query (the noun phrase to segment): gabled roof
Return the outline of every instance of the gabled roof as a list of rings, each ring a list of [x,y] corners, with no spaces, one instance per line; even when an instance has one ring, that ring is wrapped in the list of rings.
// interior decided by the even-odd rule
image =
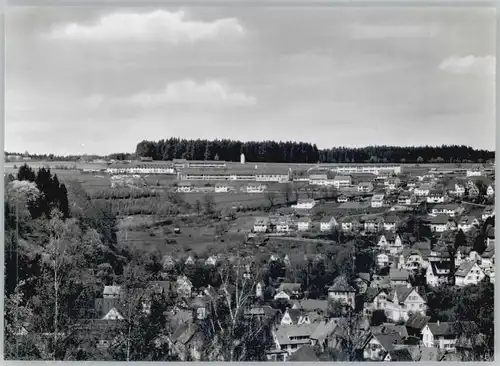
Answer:
[[[317,322],[317,326],[313,333],[311,334],[310,338],[314,340],[318,340],[324,338],[326,338],[329,334],[333,333],[337,325],[335,322],[327,321],[322,321],[318,323]]]
[[[305,311],[312,311],[317,310],[326,311],[328,308],[328,302],[327,300],[305,299],[301,299],[303,300],[299,300],[293,301],[293,305],[296,305],[298,309],[302,309]]]
[[[386,352],[389,352],[393,350],[395,345],[398,344],[402,344],[402,338],[399,334],[399,333],[394,332],[392,333],[373,333],[372,336],[379,342]]]
[[[433,322],[427,324],[431,332],[434,336],[434,337],[443,336],[452,336],[457,334],[457,330],[456,330],[453,322]]]
[[[456,270],[455,275],[455,276],[462,277],[466,277],[469,273],[476,263],[471,261],[465,261],[461,263],[460,267]]]
[[[393,362],[409,362],[413,361],[413,358],[411,353],[408,347],[403,347],[405,348],[396,348],[390,351],[389,352],[390,360]]]
[[[410,275],[409,271],[405,269],[401,269],[391,268],[390,271],[389,276],[391,281],[409,281]]]
[[[448,224],[449,221],[456,221],[444,214],[440,214],[433,217],[428,220],[428,222],[432,225],[444,225]]]
[[[394,285],[393,293],[395,293],[399,302],[401,303],[405,301],[408,296],[412,293],[414,289],[413,287],[409,287],[405,285],[396,285],[395,287]]]
[[[292,354],[288,360],[289,361],[310,362],[318,362],[319,360],[318,356],[317,356],[313,346],[309,345],[303,345],[296,351]]]
[[[113,285],[114,286],[104,286],[103,295],[106,296],[119,296],[121,293],[121,286],[117,286]]]
[[[299,283],[290,283],[282,282],[279,287],[278,290],[279,291],[291,292],[295,291],[299,291],[301,288],[301,284]]]
[[[436,276],[440,276],[443,274],[439,274],[438,271],[439,270],[441,271],[446,270],[450,270],[450,263],[448,262],[439,262],[433,261],[429,263],[433,274]]]
[[[406,327],[420,330],[423,329],[430,319],[430,316],[425,316],[417,312],[410,315],[406,323]]]
[[[280,325],[275,334],[279,344],[290,344],[297,343],[301,344],[310,342],[308,339],[304,341],[305,340],[297,341],[291,340],[290,337],[299,337],[301,336],[306,337],[310,337],[313,333],[317,326],[314,322],[310,324],[292,325]]]
[[[297,324],[298,321],[303,312],[299,309],[294,309],[290,308],[286,310],[286,313],[288,313],[291,319],[293,324]]]
[[[355,290],[348,282],[346,278],[347,277],[341,275],[341,276],[337,277],[334,282],[332,286],[329,287],[328,291],[331,292],[355,292]]]

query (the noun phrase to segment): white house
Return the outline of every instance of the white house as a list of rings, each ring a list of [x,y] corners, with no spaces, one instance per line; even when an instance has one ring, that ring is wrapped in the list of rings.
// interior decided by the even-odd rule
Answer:
[[[217,262],[217,258],[215,256],[211,256],[205,260],[205,265],[210,266],[215,266]]]
[[[481,176],[483,175],[483,171],[480,169],[470,169],[466,171],[466,176],[468,177]]]
[[[243,192],[250,193],[262,193],[266,190],[267,186],[263,184],[249,184],[247,185],[242,187],[241,189]]]
[[[232,188],[228,185],[222,184],[216,184],[214,188],[216,194],[217,193],[228,193],[231,189]]]
[[[321,220],[320,225],[320,231],[325,232],[329,232],[333,230],[338,224],[336,220],[333,216],[329,217],[325,217]]]
[[[286,219],[281,219],[283,220],[279,220],[276,224],[276,231],[279,233],[287,233],[291,231],[291,224],[290,220]]]
[[[341,222],[341,228],[343,232],[351,232],[358,228],[359,223],[353,218],[347,217],[345,218],[343,218]]]
[[[435,261],[429,263],[429,265],[426,270],[426,281],[427,285],[431,287],[435,287],[443,285],[448,283],[448,278],[450,271],[450,266],[449,262],[433,262]]]
[[[423,345],[426,347],[432,347],[445,350],[451,351],[455,349],[455,344],[457,340],[457,333],[455,329],[455,323],[451,322],[442,322],[438,321],[431,323],[427,323],[424,327],[421,332]]]
[[[371,207],[374,208],[379,208],[383,206],[384,200],[384,195],[382,194],[374,194],[371,200]]]
[[[398,217],[396,216],[386,216],[384,220],[383,226],[385,231],[391,231],[395,232],[396,230],[396,228],[400,221]]]
[[[256,218],[254,223],[253,230],[254,232],[261,233],[266,233],[269,228],[269,218],[265,217],[259,217],[261,218]]]
[[[284,283],[284,282],[280,284],[279,288],[278,288],[274,297],[275,300],[280,299],[284,299],[289,300],[293,298],[297,298],[300,297],[301,293],[301,284],[299,283]]]
[[[480,268],[477,262],[468,261],[464,261],[457,270],[455,274],[455,285],[460,287],[471,285],[477,285],[480,281],[484,279],[485,275],[484,271]]]
[[[286,351],[290,355],[297,351],[301,346],[307,345],[311,345],[311,336],[318,326],[318,325],[314,323],[310,324],[305,323],[300,325],[280,325],[279,327],[273,335],[275,345],[277,350]]]
[[[479,223],[477,219],[475,217],[471,216],[465,216],[461,218],[458,223],[458,229],[464,231],[462,232],[467,232],[471,230],[473,226],[475,226],[479,225]]]
[[[419,313],[425,316],[427,308],[426,302],[416,290],[409,285],[405,286],[399,285],[401,286],[396,286],[388,298],[390,300],[386,305],[386,314],[389,319],[396,322],[402,320],[407,321],[410,313]]]
[[[428,196],[431,190],[431,186],[427,184],[422,184],[422,185],[413,189],[413,194],[418,197],[424,197]]]
[[[356,292],[354,288],[348,283],[347,279],[343,276],[338,276],[335,280],[333,285],[328,288],[328,298],[350,306],[354,308],[355,304],[355,296]]]
[[[400,179],[398,178],[389,178],[384,181],[384,185],[386,189],[390,190],[394,190],[398,188],[400,184]]]
[[[293,208],[300,209],[311,209],[316,205],[316,201],[313,199],[299,199],[296,205],[292,206]]]
[[[373,191],[374,189],[373,183],[369,182],[360,182],[357,187],[357,191],[359,192],[368,193]]]
[[[309,318],[308,314],[300,309],[293,309],[287,308],[284,313],[280,323],[282,325],[296,325],[309,324],[312,322]]]
[[[326,185],[328,180],[328,175],[326,174],[313,174],[309,175],[309,184],[314,185]]]
[[[121,286],[111,285],[113,286],[104,286],[103,294],[103,298],[107,299],[108,298],[116,299],[120,298],[121,294],[122,294],[122,290]]]
[[[394,255],[399,253],[403,251],[403,246],[401,238],[399,235],[392,232],[386,232],[381,235],[379,240],[378,242],[378,246],[382,249],[389,252],[389,253]]]
[[[489,206],[485,208],[482,213],[482,217],[481,217],[483,221],[486,221],[489,217],[493,217],[495,215],[494,210],[494,206]]]
[[[349,176],[335,176],[335,177],[333,180],[333,186],[338,189],[341,188],[346,188],[352,185],[352,178]]]
[[[340,203],[344,203],[349,201],[349,197],[345,195],[342,194],[337,197],[337,202]]]
[[[491,196],[490,197],[494,195],[495,191],[494,190],[494,186],[492,185],[488,185],[486,192],[487,196]]]
[[[389,263],[389,256],[385,253],[379,253],[376,257],[376,261],[377,265],[381,268],[386,267]]]
[[[311,229],[312,223],[310,218],[308,217],[304,217],[306,218],[301,218],[297,223],[297,227],[298,231],[307,231]]]
[[[451,230],[455,228],[455,221],[450,217],[446,215],[441,214],[431,218],[429,221],[431,231],[434,232],[444,232],[448,230]]]
[[[465,195],[465,190],[466,192],[465,185],[460,183],[455,183],[454,190],[454,192],[453,192],[457,197],[461,197]]]
[[[177,187],[177,192],[188,193],[193,191],[193,185],[189,183],[179,183]]]
[[[440,203],[444,203],[444,202],[446,198],[443,192],[438,190],[431,190],[426,197],[426,199],[427,203],[431,203],[435,204]]]
[[[383,218],[376,216],[378,217],[369,217],[364,220],[364,228],[365,232],[375,233],[383,229],[383,222],[384,224]]]
[[[410,273],[408,270],[404,269],[391,268],[389,274],[390,284],[392,287],[400,285],[407,286],[410,282]]]
[[[435,216],[440,215],[446,215],[450,217],[454,217],[460,215],[464,210],[465,209],[461,206],[456,204],[438,204],[431,209],[431,215]]]
[[[414,194],[411,193],[413,192],[405,191],[400,193],[397,203],[401,205],[410,205],[414,203],[415,203],[416,200]]]

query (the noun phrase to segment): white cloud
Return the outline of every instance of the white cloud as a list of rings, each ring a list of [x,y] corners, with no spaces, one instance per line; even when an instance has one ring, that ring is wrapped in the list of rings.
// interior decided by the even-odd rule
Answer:
[[[119,102],[130,103],[144,107],[156,107],[169,104],[187,104],[205,106],[250,106],[256,104],[256,98],[243,93],[234,91],[228,86],[215,80],[211,80],[203,83],[198,83],[192,80],[184,80],[170,83],[162,90],[155,93],[145,92],[136,94],[125,98],[121,98]]]
[[[495,56],[491,56],[479,57],[473,55],[469,55],[464,57],[453,56],[446,59],[441,62],[439,66],[441,70],[456,74],[474,74],[491,75],[495,75],[495,66],[496,60]]]
[[[439,33],[439,29],[437,25],[416,26],[408,25],[363,25],[358,24],[350,26],[350,33],[352,38],[363,39],[375,39],[398,38],[430,38],[435,36]]]
[[[183,42],[193,42],[216,38],[220,36],[237,36],[244,33],[244,28],[236,18],[222,18],[210,22],[188,20],[184,11],[171,12],[158,10],[150,13],[115,13],[103,16],[95,24],[87,25],[71,23],[55,28],[49,33],[49,37],[60,39],[66,39],[88,41],[106,41],[133,40],[137,41],[160,40],[175,44]]]

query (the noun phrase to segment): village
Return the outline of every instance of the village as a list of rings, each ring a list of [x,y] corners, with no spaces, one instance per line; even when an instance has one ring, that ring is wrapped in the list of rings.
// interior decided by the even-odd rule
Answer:
[[[246,193],[261,195],[292,194],[290,184],[300,182],[302,195],[306,192],[310,198],[286,199],[284,203],[270,208],[267,215],[248,218],[253,221],[241,249],[201,256],[165,254],[161,260],[161,269],[154,280],[143,285],[141,301],[143,313],[150,313],[151,304],[147,294],[160,293],[168,302],[168,336],[163,340],[179,360],[203,360],[208,339],[202,324],[216,321],[216,303],[228,300],[230,314],[267,326],[263,351],[267,360],[298,361],[339,360],[390,361],[434,361],[457,360],[487,354],[488,335],[481,332],[480,325],[471,320],[443,320],[433,309],[427,298],[440,288],[469,289],[495,282],[494,185],[494,166],[482,164],[467,168],[456,167],[419,167],[419,174],[401,165],[373,165],[286,167],[267,164],[265,169],[251,168],[242,155],[240,164],[215,161],[192,162],[178,161],[165,165],[156,164],[148,174],[170,174],[178,177],[171,187],[175,191],[188,195],[197,190],[222,194],[234,194],[233,180],[259,181],[243,188]],[[127,317],[123,302],[131,293],[126,286],[110,283],[103,288],[102,298],[97,298],[92,328],[119,322]],[[342,244],[348,254],[337,267],[328,284],[315,283],[310,271],[324,271],[335,258],[327,251]],[[300,255],[291,251],[272,252],[267,242],[284,240],[316,244],[316,253]],[[140,162],[133,166],[116,168],[112,163],[107,169],[110,174],[144,174],[149,162]],[[96,346],[105,349],[113,344],[113,332],[100,333]],[[229,268],[237,273],[233,283],[225,282],[223,274]],[[295,274],[307,267],[307,277]],[[304,278],[308,283],[292,279]]]

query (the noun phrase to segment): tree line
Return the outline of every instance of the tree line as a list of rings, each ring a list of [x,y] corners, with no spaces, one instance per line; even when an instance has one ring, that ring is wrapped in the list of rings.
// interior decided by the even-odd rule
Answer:
[[[417,147],[379,146],[370,146],[359,148],[335,147],[328,149],[320,149],[314,144],[299,142],[254,141],[244,142],[226,139],[211,140],[170,138],[157,141],[142,141],[137,144],[136,155],[140,157],[151,157],[155,160],[171,160],[175,159],[239,161],[241,153],[245,154],[246,160],[254,162],[297,163],[431,163],[445,162],[450,163],[485,162],[494,158],[494,152],[483,150],[477,150],[464,145],[423,146]]]

